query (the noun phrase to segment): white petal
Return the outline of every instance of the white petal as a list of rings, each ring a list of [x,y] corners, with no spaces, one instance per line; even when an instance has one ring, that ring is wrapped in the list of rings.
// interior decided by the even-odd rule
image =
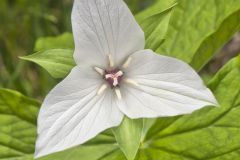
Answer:
[[[75,67],[67,78],[57,85],[49,94],[45,100],[41,108],[38,119],[38,137],[36,145],[35,157],[40,157],[52,153],[64,150],[81,144],[96,136],[99,133],[106,129],[119,125],[122,121],[123,115],[116,105],[114,94],[110,88],[100,95],[97,95],[97,91],[102,83],[100,75],[96,72],[87,68]]]
[[[135,20],[132,14],[127,6],[123,0],[75,0],[72,13],[72,23],[73,31],[75,42],[75,50],[74,57],[77,64],[87,63],[89,65],[93,64],[105,68],[108,62],[108,55],[112,55],[115,65],[122,63],[128,55],[140,50],[144,49],[144,33]]]
[[[172,58],[158,55],[154,53],[150,50],[146,50],[135,53],[130,57],[132,57],[132,61],[127,69],[126,73],[126,77],[138,85],[124,84],[121,88],[123,99],[122,101],[118,101],[118,105],[121,111],[131,118],[150,117],[172,116],[190,113],[205,106],[210,105],[217,105],[217,101],[211,91],[207,88],[206,88],[201,79],[198,75],[190,66],[183,62],[179,60]]]

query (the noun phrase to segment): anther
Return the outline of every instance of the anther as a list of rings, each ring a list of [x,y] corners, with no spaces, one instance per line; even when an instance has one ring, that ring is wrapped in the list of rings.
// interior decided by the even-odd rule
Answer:
[[[109,66],[112,67],[114,67],[114,61],[112,55],[108,55],[109,62]]]
[[[128,78],[124,79],[124,82],[135,86],[138,87],[139,85],[137,82],[131,79],[126,79]]]
[[[97,95],[101,95],[107,88],[107,84],[103,84],[99,89],[97,93]]]
[[[118,99],[121,100],[122,98],[121,92],[120,89],[116,88],[115,91],[116,94]]]
[[[103,69],[96,67],[94,67],[94,70],[102,76],[104,75],[105,71]]]
[[[129,57],[122,66],[122,67],[126,69],[130,64],[132,60],[132,59],[133,58]]]

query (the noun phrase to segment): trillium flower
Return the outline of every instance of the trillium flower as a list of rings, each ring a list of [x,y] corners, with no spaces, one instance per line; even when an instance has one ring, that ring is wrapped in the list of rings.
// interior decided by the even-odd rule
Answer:
[[[169,57],[159,55],[150,50],[144,50],[144,33],[135,20],[126,4],[121,0],[75,0],[72,13],[72,23],[75,46],[74,59],[77,65],[72,69],[71,73],[50,92],[44,101],[41,108],[38,119],[38,136],[36,147],[35,158],[52,153],[64,150],[84,143],[106,129],[120,125],[125,115],[133,119],[142,118],[151,118],[167,116],[173,116],[190,113],[203,107],[209,105],[216,105],[217,102],[214,96],[208,88],[206,88],[199,76],[189,65],[179,60]]]

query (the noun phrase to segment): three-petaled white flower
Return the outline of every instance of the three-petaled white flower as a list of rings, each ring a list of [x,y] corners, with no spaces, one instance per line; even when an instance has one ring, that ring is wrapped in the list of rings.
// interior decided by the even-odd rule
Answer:
[[[108,128],[114,127],[119,125],[125,115],[133,119],[140,118],[150,118],[166,116],[172,116],[190,113],[207,105],[216,105],[217,102],[210,90],[206,88],[198,75],[190,66],[179,60],[172,58],[155,54],[150,50],[144,50],[144,34],[125,3],[121,0],[75,0],[72,13],[72,20],[73,32],[75,43],[75,49],[74,58],[77,65],[66,78],[53,89],[46,98],[41,108],[38,119],[38,137],[35,156],[38,157],[59,151],[82,144]]]

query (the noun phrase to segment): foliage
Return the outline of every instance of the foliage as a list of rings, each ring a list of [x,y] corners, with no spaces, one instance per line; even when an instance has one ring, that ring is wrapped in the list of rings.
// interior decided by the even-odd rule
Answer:
[[[27,97],[26,97],[15,91],[8,90],[4,89],[0,89],[0,159],[10,159],[10,158],[14,159],[25,160],[32,159],[32,153],[34,152],[34,148],[36,137],[36,124],[37,114],[39,109],[40,103]]]
[[[232,35],[238,31],[239,26],[240,16],[239,11],[240,1],[232,0],[227,1],[227,6],[225,0],[219,0],[217,4],[215,0],[204,0],[200,1],[196,0],[190,1],[186,0],[182,0],[175,9],[171,20],[169,24],[168,32],[166,36],[167,38],[166,40],[156,51],[160,53],[175,57],[181,59],[189,63],[198,70],[212,58],[216,50],[222,46],[229,40]]]
[[[173,117],[153,119],[143,119],[133,120],[125,118],[121,126],[106,131],[85,144],[65,151],[40,158],[42,160],[78,159],[83,156],[85,160],[95,160],[99,159],[110,160],[114,159],[121,160],[149,160],[154,159],[173,160],[188,160],[209,159],[214,160],[239,159],[240,139],[239,133],[240,129],[240,109],[240,56],[237,56],[225,65],[212,79],[208,84],[221,105],[217,108],[207,107],[188,115]],[[146,40],[146,48],[150,48],[160,54],[176,57],[188,63],[197,70],[200,70],[239,29],[240,11],[240,0],[221,0],[217,3],[213,0],[156,0],[152,6],[142,11],[141,10],[155,1],[146,1],[134,0],[126,1],[136,15],[137,20],[145,32]],[[47,10],[44,6],[52,6],[55,2],[43,0],[40,6],[38,2],[26,0],[12,1],[2,0],[0,4],[0,14],[4,15],[3,22],[7,22],[9,16],[14,17],[23,11],[26,4],[31,6],[29,10],[25,11],[26,15],[20,17],[20,21],[24,20],[19,27],[25,29],[21,33],[14,30],[9,24],[10,32],[9,42],[6,38],[0,38],[1,44],[1,57],[4,65],[0,64],[1,70],[0,86],[17,89],[25,94],[34,96],[43,95],[56,81],[41,69],[37,70],[41,84],[37,89],[41,94],[35,94],[30,83],[22,78],[33,70],[21,75],[23,69],[30,67],[22,60],[15,66],[16,60],[13,53],[19,50],[20,56],[24,52],[36,51],[36,53],[21,58],[35,63],[43,67],[55,78],[64,78],[75,64],[72,56],[74,47],[69,22],[70,5],[64,8],[63,4],[69,4],[69,1],[62,1],[56,8],[66,9],[58,14],[48,13],[43,14],[39,11]],[[15,91],[0,88],[0,159],[6,160],[11,159],[32,159],[36,134],[36,122],[37,114],[40,104],[35,100],[26,97]],[[5,8],[16,7],[16,6],[20,7],[9,15]],[[26,44],[20,37],[16,38],[20,34],[29,38]],[[15,41],[19,42],[22,47],[9,43]],[[7,37],[6,33],[0,32],[1,37]],[[43,87],[49,79],[51,83]],[[37,36],[50,36],[37,39]],[[67,33],[59,35],[63,31]],[[35,48],[33,43],[36,39]],[[34,24],[31,28],[29,24]]]
[[[51,50],[41,51],[40,51],[32,55],[26,56],[27,57],[22,57],[22,59],[31,61],[36,63],[45,68],[53,77],[58,78],[62,78],[67,72],[68,74],[75,64],[72,57],[73,53],[73,50],[69,49],[49,49]],[[52,57],[55,57],[53,60]]]
[[[115,134],[116,140],[110,130],[103,133],[84,145],[45,157],[40,159],[44,160],[51,159],[75,159],[82,157],[87,160],[104,159],[108,160],[113,159],[125,160],[124,152],[128,159],[144,160],[153,159],[174,159],[179,160],[183,158],[188,159],[208,159],[225,160],[226,158],[233,159],[237,159],[240,146],[239,142],[240,138],[239,132],[240,122],[239,116],[240,98],[240,76],[236,76],[240,74],[240,55],[229,62],[210,82],[209,86],[213,91],[219,101],[221,106],[217,108],[208,107],[198,111],[190,115],[181,116],[169,118],[159,118],[155,120],[135,120],[125,119],[123,123],[119,128],[115,128],[113,133]],[[3,125],[0,129],[1,135],[8,133],[12,133],[11,130],[16,131],[23,128],[27,128],[30,132],[17,132],[12,136],[15,138],[22,137],[19,139],[27,141],[27,145],[22,143],[24,147],[18,148],[25,154],[18,154],[13,151],[21,143],[17,140],[2,146],[12,148],[12,152],[8,150],[3,150],[0,155],[4,158],[6,155],[10,157],[16,156],[23,157],[33,152],[34,134],[35,127],[31,124],[35,122],[37,116],[36,111],[39,105],[38,103],[23,96],[16,92],[7,90],[1,90],[1,106],[6,107],[1,110],[1,114],[6,115],[1,117]],[[11,129],[5,127],[8,123],[12,124]],[[134,159],[135,148],[139,152]],[[16,101],[9,101],[13,98]],[[31,140],[28,139],[33,136]],[[7,138],[3,137],[2,140]]]

